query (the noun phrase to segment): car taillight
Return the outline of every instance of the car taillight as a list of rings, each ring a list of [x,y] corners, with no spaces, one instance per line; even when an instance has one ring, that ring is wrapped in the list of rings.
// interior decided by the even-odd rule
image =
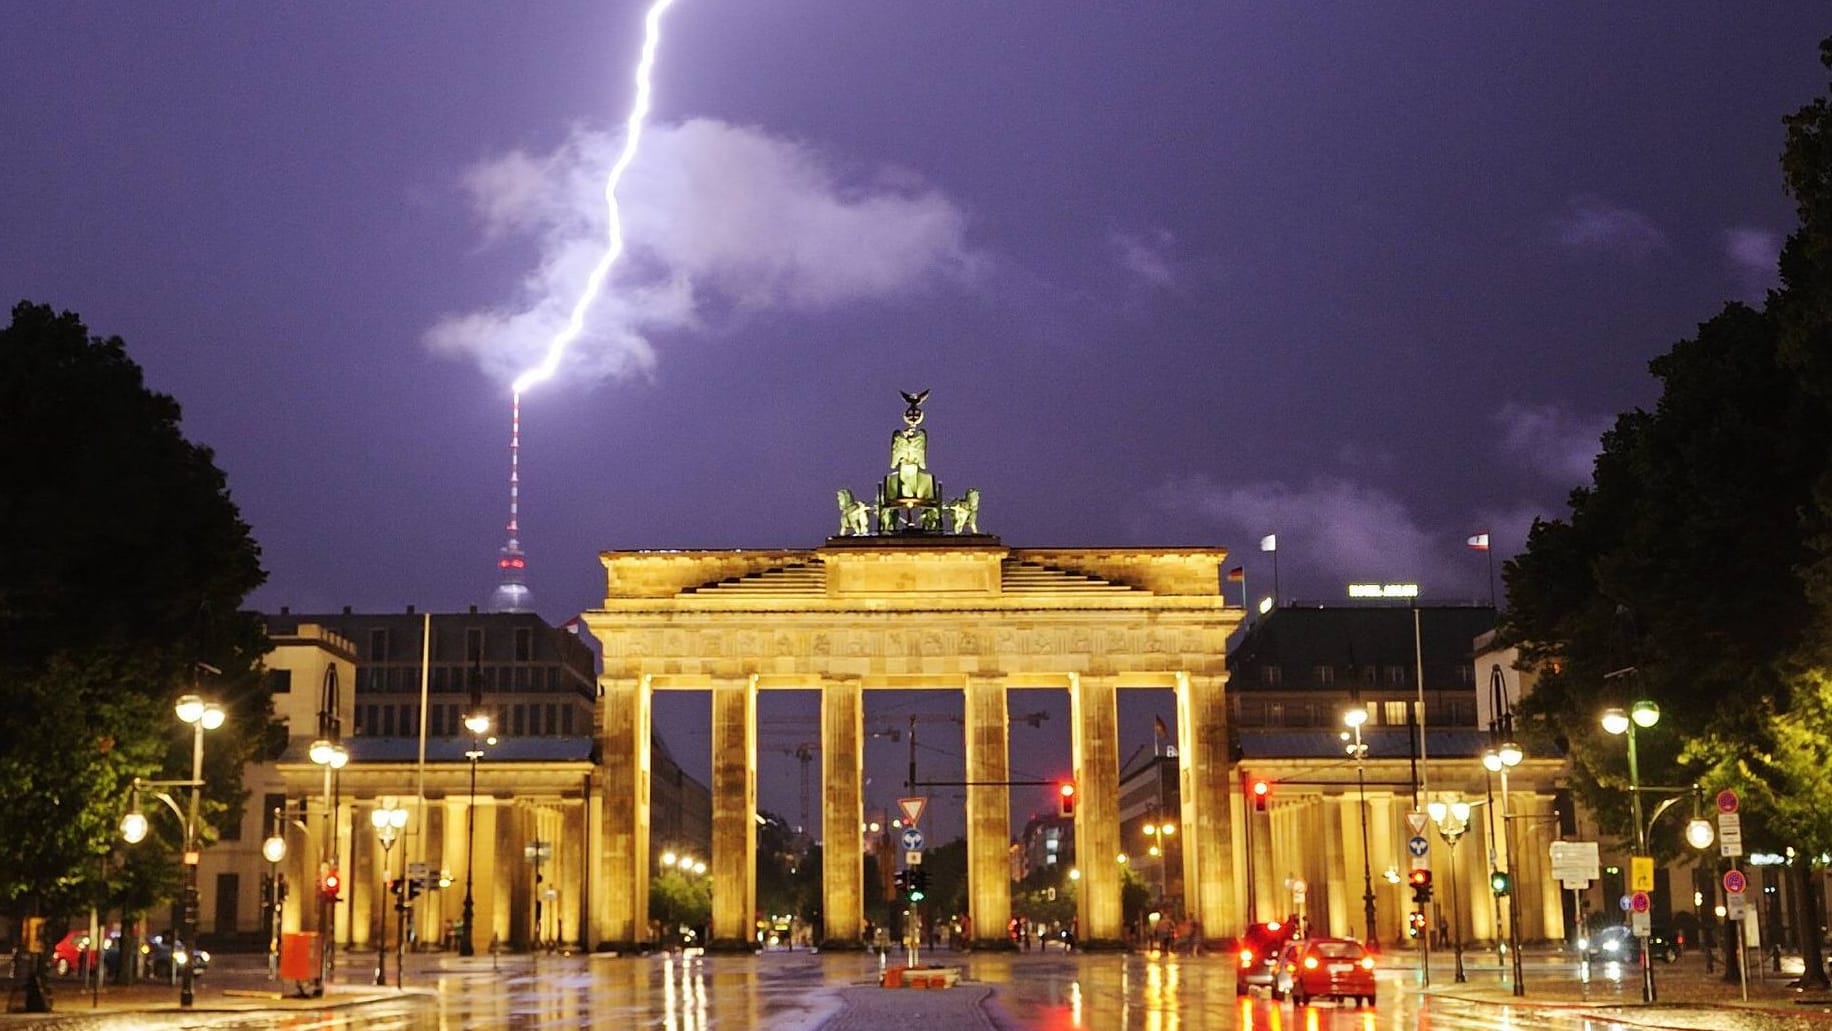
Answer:
[[[1371,957],[1364,956],[1360,962],[1360,964],[1363,969],[1371,971],[1374,967],[1374,962]]]
[[[1239,961],[1242,968],[1249,967],[1253,964],[1254,956],[1252,950],[1243,948],[1239,953]]]
[[[1314,956],[1306,955],[1303,960],[1303,964],[1306,969],[1315,969],[1318,965],[1318,959]]]

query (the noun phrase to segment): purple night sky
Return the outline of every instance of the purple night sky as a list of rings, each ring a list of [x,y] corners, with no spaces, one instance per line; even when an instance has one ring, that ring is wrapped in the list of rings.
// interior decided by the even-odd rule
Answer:
[[[521,527],[537,609],[556,623],[598,601],[601,549],[816,546],[836,527],[835,487],[865,492],[884,468],[904,389],[929,388],[930,465],[951,491],[982,488],[981,528],[1016,546],[1206,544],[1234,548],[1256,599],[1272,582],[1258,536],[1277,531],[1284,596],[1336,600],[1350,579],[1416,579],[1429,599],[1487,598],[1487,565],[1463,538],[1489,530],[1499,559],[1518,550],[1534,515],[1560,515],[1612,415],[1656,397],[1644,365],[1731,299],[1760,300],[1794,214],[1780,187],[1781,118],[1826,87],[1815,49],[1828,24],[1810,5],[1280,5],[678,0],[664,18],[652,123],[621,191],[629,248],[562,374],[523,397]],[[17,7],[0,37],[0,293],[80,312],[95,333],[122,335],[152,384],[183,403],[187,436],[213,447],[272,574],[254,607],[458,610],[488,598],[507,511],[508,384],[564,316],[605,232],[601,185],[630,104],[644,6],[635,3],[139,4],[101,2]],[[794,762],[765,762],[766,804],[794,808]],[[1012,741],[1067,757],[1064,718]],[[1155,701],[1126,717],[1124,751],[1148,742]],[[867,722],[897,725],[936,697],[876,706]],[[704,748],[703,724],[669,736],[679,753]],[[887,744],[882,775],[898,779],[903,746]],[[804,711],[773,701],[766,720]]]

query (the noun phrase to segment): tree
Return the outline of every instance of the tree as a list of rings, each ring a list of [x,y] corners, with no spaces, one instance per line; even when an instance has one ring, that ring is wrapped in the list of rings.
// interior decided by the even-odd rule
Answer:
[[[214,668],[207,689],[231,715],[207,748],[205,822],[241,801],[240,772],[266,733],[272,707],[257,672],[268,642],[256,616],[238,611],[245,596],[264,580],[257,548],[209,451],[183,438],[177,401],[148,389],[120,339],[91,337],[79,317],[22,301],[0,338],[0,460],[0,534],[10,543],[0,555],[0,678],[16,718],[0,722],[0,906],[16,917],[71,907],[95,897],[99,856],[111,846],[133,777],[189,778],[191,739],[171,712],[174,700],[202,683],[200,662]],[[154,816],[155,829],[174,843],[179,834]],[[144,845],[127,853],[133,863],[152,850]]]
[[[1525,553],[1506,565],[1509,603],[1503,630],[1542,675],[1538,692],[1522,707],[1530,725],[1569,751],[1578,788],[1608,827],[1628,838],[1625,750],[1596,727],[1600,707],[1647,698],[1663,707],[1659,729],[1639,736],[1642,782],[1736,787],[1745,795],[1745,839],[1766,851],[1795,850],[1795,913],[1809,982],[1825,985],[1814,891],[1819,860],[1832,846],[1832,759],[1832,678],[1832,375],[1832,108],[1822,96],[1790,117],[1782,170],[1802,220],[1780,254],[1781,283],[1760,311],[1734,303],[1649,366],[1664,388],[1654,412],[1626,412],[1604,438],[1591,485],[1572,492],[1569,519],[1535,523]],[[1656,852],[1673,850],[1670,837],[1652,836]],[[1832,70],[1832,39],[1820,51]]]

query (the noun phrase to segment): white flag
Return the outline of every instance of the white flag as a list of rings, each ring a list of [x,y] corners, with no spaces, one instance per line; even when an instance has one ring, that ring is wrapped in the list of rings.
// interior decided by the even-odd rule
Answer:
[[[1489,550],[1490,545],[1488,533],[1483,533],[1468,537],[1465,544],[1471,549],[1484,551]]]
[[[1259,549],[1263,552],[1276,552],[1277,548],[1277,539],[1276,534],[1268,534],[1261,538],[1259,544]]]

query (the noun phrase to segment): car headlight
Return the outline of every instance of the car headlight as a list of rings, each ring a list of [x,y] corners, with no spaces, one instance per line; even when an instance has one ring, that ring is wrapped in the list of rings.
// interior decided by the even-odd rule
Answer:
[[[200,950],[196,952],[198,964],[206,964],[210,962],[211,958],[210,954],[205,950]]]
[[[173,961],[178,965],[182,966],[188,964],[189,960],[189,952],[183,948],[177,948],[173,950]]]
[[[1577,948],[1581,951],[1587,951],[1590,946],[1589,939],[1580,937],[1577,941]]]
[[[1603,943],[1602,950],[1613,953],[1618,950],[1619,942],[1613,939]]]

